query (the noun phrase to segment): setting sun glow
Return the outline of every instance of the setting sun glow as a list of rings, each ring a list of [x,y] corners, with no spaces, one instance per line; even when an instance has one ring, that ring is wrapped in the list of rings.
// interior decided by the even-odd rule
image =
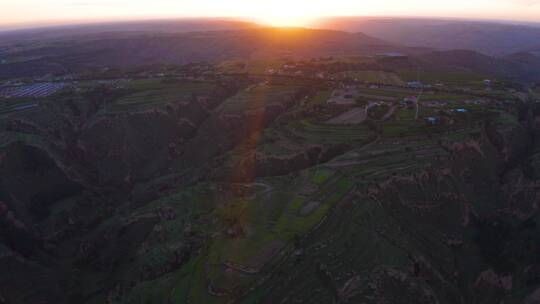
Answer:
[[[282,15],[270,15],[264,16],[259,17],[253,20],[264,25],[274,26],[279,27],[293,27],[306,26],[310,24],[314,19],[307,16],[302,16],[288,15],[290,16]]]
[[[284,27],[299,26],[307,26],[319,16],[323,15],[324,13],[318,0],[312,1],[311,5],[303,1],[274,0],[276,1],[269,1],[260,5],[251,7],[251,8],[243,14],[251,17],[248,17],[259,23],[267,25]],[[238,10],[242,10],[243,8],[239,6]]]
[[[89,22],[111,20],[210,17],[224,17],[245,19],[272,26],[308,26],[318,18],[334,16],[414,16],[503,19],[530,21],[537,21],[540,14],[540,1],[532,0],[458,0],[448,1],[414,0],[407,1],[393,0],[366,1],[360,0],[334,0],[330,1],[314,0],[201,0],[195,1],[161,0],[148,1],[144,0],[0,0],[0,26],[14,24],[78,22]]]

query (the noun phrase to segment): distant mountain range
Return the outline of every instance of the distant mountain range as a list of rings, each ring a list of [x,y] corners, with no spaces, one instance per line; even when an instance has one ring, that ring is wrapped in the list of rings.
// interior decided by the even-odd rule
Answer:
[[[453,50],[449,51],[439,51],[423,55],[422,59],[426,61],[428,67],[433,66],[448,68],[452,67],[466,69],[486,75],[492,75],[497,78],[527,81],[540,81],[540,76],[538,72],[540,69],[540,57],[534,55],[530,53],[517,53],[500,58],[488,56],[474,51],[464,50]]]
[[[79,24],[59,26],[50,26],[25,29],[0,31],[0,45],[8,43],[41,40],[62,39],[94,35],[108,33],[115,34],[122,33],[125,35],[129,34],[154,33],[181,33],[201,31],[235,30],[253,28],[259,27],[259,25],[249,22],[227,19],[222,19],[212,18],[210,19],[199,18],[195,19],[165,20],[134,21],[115,22],[88,24]]]
[[[480,21],[446,20],[415,19],[342,17],[324,19],[320,20],[317,27],[350,32],[361,32],[391,42],[407,46],[436,48],[441,50],[462,49],[472,50],[493,56],[502,56],[534,49],[540,49],[540,24],[514,24]]]
[[[540,23],[530,23],[514,24],[500,22],[434,19],[379,18],[369,17],[337,17],[320,19],[312,28],[319,29],[341,31],[352,33],[362,33],[398,45],[446,50],[463,49],[476,51],[491,56],[503,56],[524,51],[540,53]],[[11,31],[0,31],[0,45],[19,41],[62,39],[108,33],[112,34],[173,33],[254,29],[263,27],[255,23],[232,19],[201,18],[193,19],[116,22],[93,24],[57,26]]]
[[[261,27],[251,23],[226,20],[193,20],[110,24],[7,32],[0,35],[0,78],[39,76],[50,73],[78,72],[89,68],[110,67],[128,67],[158,64],[185,64],[195,62],[215,62],[232,59],[249,59],[282,57],[309,58],[324,56],[367,56],[385,52],[398,52],[410,56],[410,63],[424,69],[451,68],[468,70],[495,77],[524,81],[540,81],[540,45],[540,27],[451,21],[366,19],[333,19],[324,21],[321,26],[340,29],[348,31],[290,28],[285,29]],[[366,33],[356,32],[360,29]]]
[[[52,72],[73,71],[94,67],[124,67],[164,63],[169,64],[185,64],[193,62],[276,57],[301,57],[371,55],[381,52],[395,51],[411,54],[421,53],[426,50],[398,46],[360,33],[351,33],[323,30],[263,28],[252,28],[239,30],[203,31],[185,33],[141,32],[120,32],[72,36],[47,40],[18,42],[15,47],[7,46],[0,50],[0,58],[4,60],[0,73],[0,77],[18,77],[27,75],[36,76],[48,70]]]

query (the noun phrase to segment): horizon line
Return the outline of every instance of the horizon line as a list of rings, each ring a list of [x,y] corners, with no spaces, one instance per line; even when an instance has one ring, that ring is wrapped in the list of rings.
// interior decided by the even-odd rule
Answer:
[[[106,24],[117,24],[137,22],[158,22],[192,20],[208,20],[252,23],[253,25],[273,27],[280,27],[268,25],[258,22],[253,18],[241,16],[181,16],[177,17],[145,17],[123,18],[90,19],[86,20],[72,20],[66,19],[35,22],[29,22],[15,23],[0,25],[0,33],[35,30],[64,27],[79,27],[94,26]],[[364,18],[369,19],[389,19],[418,20],[476,22],[495,23],[512,25],[531,26],[533,27],[540,26],[540,21],[534,21],[510,19],[476,18],[437,16],[414,16],[392,15],[338,15],[334,16],[322,16],[313,18],[313,22],[328,19]],[[298,26],[298,28],[314,28],[310,25],[308,26]]]

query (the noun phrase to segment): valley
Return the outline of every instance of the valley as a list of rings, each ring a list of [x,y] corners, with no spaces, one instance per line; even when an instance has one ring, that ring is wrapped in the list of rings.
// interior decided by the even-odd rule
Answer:
[[[456,64],[432,67],[415,57],[324,56],[307,59],[254,59],[107,69],[46,80],[63,83],[63,89],[48,96],[3,96],[0,103],[0,303],[496,303],[534,303],[539,281],[538,196],[539,109],[537,86],[500,78],[486,70],[456,68]]]

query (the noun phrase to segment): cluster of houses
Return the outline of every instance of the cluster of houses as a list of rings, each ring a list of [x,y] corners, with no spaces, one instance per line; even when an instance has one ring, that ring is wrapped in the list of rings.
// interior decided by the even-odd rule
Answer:
[[[422,106],[430,108],[435,108],[442,107],[448,105],[448,102],[444,101],[431,101],[427,102],[424,102],[422,105]]]
[[[408,106],[416,104],[418,99],[417,98],[416,96],[408,96],[410,97],[405,97],[404,99],[400,101],[400,104],[403,106]]]
[[[339,105],[352,105],[356,104],[356,99],[358,96],[358,92],[356,89],[348,88],[340,88],[342,89],[337,89],[333,91],[331,96],[330,97],[327,101],[328,104]]]
[[[465,103],[468,104],[478,105],[482,105],[487,103],[487,101],[482,99],[475,99],[473,100],[466,100]]]
[[[404,97],[400,102],[400,105],[404,107],[410,107],[414,105],[418,102],[418,98],[415,96]],[[422,104],[422,106],[431,107],[439,107],[448,105],[448,102],[444,101],[431,101]],[[425,122],[430,125],[436,125],[441,122],[441,118],[437,116],[429,116],[424,118]],[[459,114],[468,112],[468,110],[464,108],[456,108],[449,111],[452,113],[457,113]],[[476,100],[475,102],[486,102],[484,101]]]
[[[407,87],[412,88],[419,89],[429,88],[433,87],[429,84],[425,84],[419,81],[411,81],[406,83],[407,85]]]
[[[429,117],[425,117],[425,122],[429,125],[436,125],[440,123],[441,122],[441,118],[437,116],[427,116]],[[449,111],[451,112],[460,114],[469,112],[467,111],[469,110],[462,108],[456,108],[458,109],[453,109]]]
[[[278,67],[269,67],[265,69],[265,74],[272,75],[283,75],[305,77],[314,77],[320,79],[336,80],[336,77],[328,74],[327,71],[323,70],[322,71],[320,67],[316,67],[313,62],[313,61],[308,63],[292,63],[284,64]]]
[[[304,72],[298,65],[294,64],[285,64],[278,68],[267,68],[265,72],[270,75],[288,75],[303,76]]]

